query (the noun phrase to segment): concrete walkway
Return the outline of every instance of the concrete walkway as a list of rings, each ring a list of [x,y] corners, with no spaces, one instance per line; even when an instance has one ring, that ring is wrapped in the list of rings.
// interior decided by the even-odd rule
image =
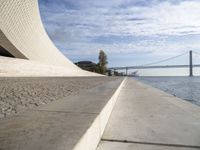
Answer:
[[[200,107],[199,107],[188,102],[172,96],[152,87],[143,84],[128,77],[121,91],[116,104],[110,118],[98,148],[98,150],[187,150],[200,149]]]

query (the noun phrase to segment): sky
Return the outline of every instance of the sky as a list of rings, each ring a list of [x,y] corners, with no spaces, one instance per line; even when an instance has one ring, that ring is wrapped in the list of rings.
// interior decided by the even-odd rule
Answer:
[[[98,55],[100,49],[104,50],[108,58],[108,67],[123,66],[130,66],[146,64],[181,54],[190,50],[196,51],[200,53],[200,0],[39,0],[39,5],[42,21],[49,36],[60,51],[71,60],[75,62],[83,60],[89,60],[94,62],[98,62]],[[170,62],[165,62],[168,64],[188,64],[188,56],[183,56],[178,59]],[[200,60],[200,56],[195,56],[197,61]]]

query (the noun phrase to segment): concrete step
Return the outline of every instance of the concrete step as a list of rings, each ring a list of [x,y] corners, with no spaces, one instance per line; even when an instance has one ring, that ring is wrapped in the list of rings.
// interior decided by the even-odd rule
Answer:
[[[0,119],[0,149],[3,150],[71,150],[95,150],[100,140],[113,108],[120,91],[123,85],[125,78],[119,78],[119,79],[106,83],[108,84],[101,85],[75,96],[68,97],[58,101],[53,102],[45,106],[5,118]]]

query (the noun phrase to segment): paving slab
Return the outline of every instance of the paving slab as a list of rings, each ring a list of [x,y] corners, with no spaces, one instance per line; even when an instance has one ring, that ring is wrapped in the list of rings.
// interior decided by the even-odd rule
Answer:
[[[3,150],[43,150],[56,150],[54,149],[66,150],[66,148],[71,149],[77,144],[77,142],[84,133],[85,129],[89,128],[95,118],[95,114],[80,114],[60,112],[54,112],[30,111],[22,115],[18,115],[14,117],[9,117],[4,119],[0,121],[1,122],[0,129],[0,149]]]
[[[56,101],[43,107],[37,109],[33,109],[19,114],[0,119],[0,150],[68,150],[95,150],[97,146],[105,128],[107,122],[115,103],[117,97],[123,84],[124,78],[120,78],[116,80],[111,81],[103,85],[98,86],[90,90],[82,92],[78,96],[74,96],[68,97],[58,101]]]
[[[99,146],[99,150],[105,150],[110,147],[110,150],[115,149],[116,144],[122,143],[122,149],[128,150],[131,149],[144,149],[151,149],[162,147],[159,149],[176,149],[174,150],[193,148],[200,149],[200,119],[199,115],[200,111],[200,107],[165,93],[159,90],[141,83],[130,78],[128,78],[125,83],[120,93],[102,138],[102,141]],[[175,147],[171,147],[166,147],[167,145],[171,145]],[[133,147],[139,142],[139,147],[137,146]],[[126,144],[124,145],[123,146],[125,140]],[[128,143],[130,147],[126,145]],[[164,144],[164,147],[160,146]],[[116,143],[112,142],[115,141]]]

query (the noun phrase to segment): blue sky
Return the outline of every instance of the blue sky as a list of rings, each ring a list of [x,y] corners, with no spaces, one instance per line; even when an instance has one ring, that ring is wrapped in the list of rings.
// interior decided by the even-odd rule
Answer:
[[[124,66],[144,64],[177,55],[190,50],[195,50],[200,52],[200,0],[39,0],[40,11],[43,23],[48,34],[58,48],[65,55],[74,62],[81,60],[89,60],[97,62],[99,49],[103,49],[106,53],[108,57],[109,66]],[[176,62],[167,62],[170,63],[187,63],[188,59],[184,57]]]

